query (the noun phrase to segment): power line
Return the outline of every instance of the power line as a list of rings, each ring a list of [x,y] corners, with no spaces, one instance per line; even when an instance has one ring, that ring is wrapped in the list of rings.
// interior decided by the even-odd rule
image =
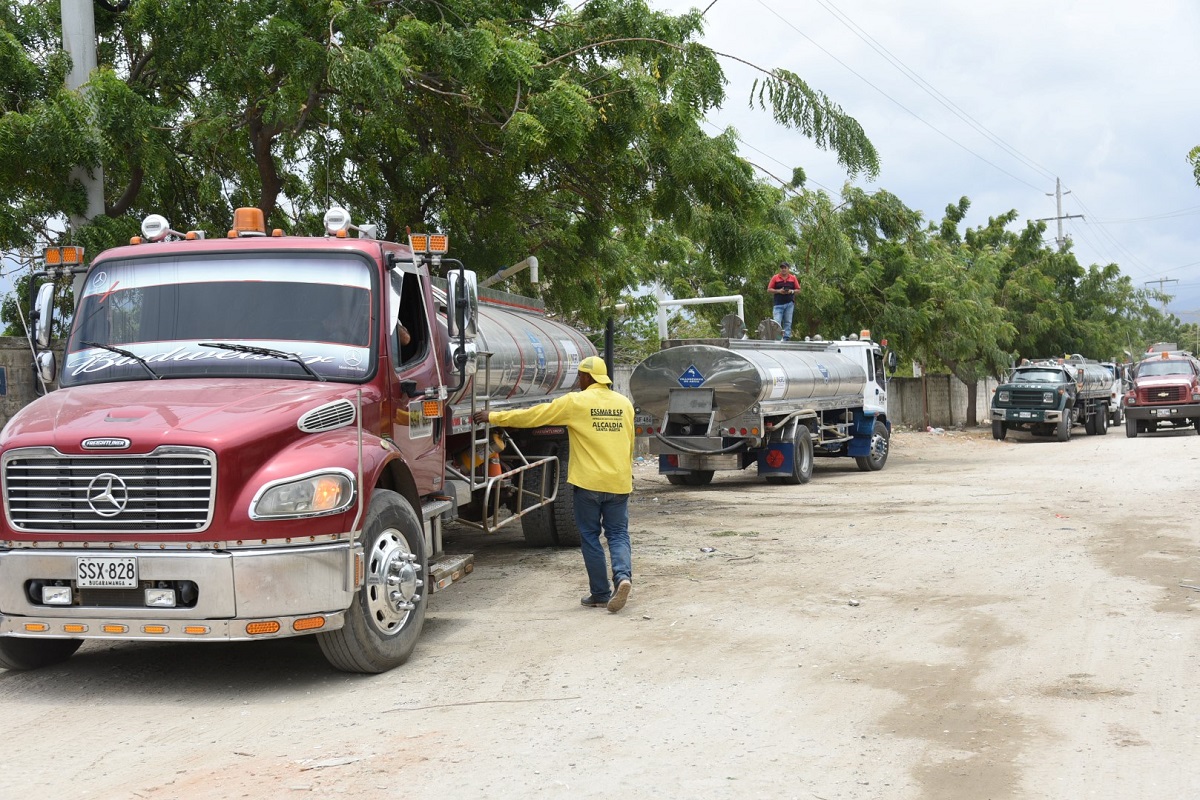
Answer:
[[[988,165],[1016,181],[1025,185],[1034,190],[1041,191],[1037,186],[1009,172],[955,139],[929,122],[883,90],[822,46],[806,34],[790,21],[781,15],[761,0],[756,0],[761,6],[852,74],[914,118],[956,146]]]

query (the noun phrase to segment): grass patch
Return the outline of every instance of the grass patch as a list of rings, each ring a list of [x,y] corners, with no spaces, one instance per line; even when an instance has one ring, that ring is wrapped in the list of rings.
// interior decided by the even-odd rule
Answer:
[[[716,537],[756,537],[760,534],[755,531],[742,532],[730,530],[725,530],[712,533],[711,536]]]

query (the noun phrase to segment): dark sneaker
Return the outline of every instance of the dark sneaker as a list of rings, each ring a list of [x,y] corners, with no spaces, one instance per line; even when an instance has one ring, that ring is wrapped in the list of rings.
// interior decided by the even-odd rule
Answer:
[[[589,595],[581,598],[581,605],[587,607],[604,607],[611,601],[606,598],[602,599],[594,595]]]
[[[614,594],[607,604],[607,610],[611,612],[616,612],[622,609],[625,605],[631,592],[631,581],[628,579],[624,579],[619,582]]]

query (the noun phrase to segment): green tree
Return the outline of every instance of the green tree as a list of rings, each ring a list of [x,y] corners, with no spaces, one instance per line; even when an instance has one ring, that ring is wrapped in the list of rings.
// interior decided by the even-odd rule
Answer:
[[[406,227],[450,232],[456,255],[483,273],[536,253],[545,266],[545,299],[550,307],[585,324],[597,324],[603,307],[650,279],[678,282],[665,266],[681,255],[711,271],[692,281],[695,291],[728,291],[727,279],[770,250],[743,234],[768,227],[777,199],[738,155],[733,131],[710,137],[701,127],[705,114],[725,101],[721,63],[729,58],[698,43],[704,17],[698,12],[675,16],[654,11],[642,0],[589,0],[577,6],[546,0],[450,0],[436,4],[384,4],[360,0],[133,0],[126,13],[97,12],[100,65],[89,83],[87,99],[61,89],[65,60],[57,48],[57,7],[7,1],[0,17],[5,42],[0,133],[5,199],[22,212],[18,221],[0,232],[0,248],[28,247],[55,238],[64,215],[83,211],[83,192],[63,179],[73,166],[104,166],[107,215],[71,235],[92,253],[133,235],[141,215],[161,212],[178,227],[225,231],[235,206],[258,206],[274,228],[312,231],[331,202],[347,206],[359,220],[380,222],[382,236],[402,239]],[[780,121],[834,152],[849,171],[876,174],[878,157],[860,127],[830,100],[784,69],[764,70],[752,100]],[[529,289],[526,277],[515,277],[514,288]]]

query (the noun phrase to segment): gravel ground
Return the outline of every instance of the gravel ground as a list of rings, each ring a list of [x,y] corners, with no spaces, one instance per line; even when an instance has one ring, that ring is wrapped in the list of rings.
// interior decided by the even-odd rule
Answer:
[[[808,486],[770,486],[747,473],[720,473],[708,488],[671,487],[649,462],[638,463],[631,517],[636,588],[619,614],[579,606],[587,584],[578,552],[524,549],[519,532],[486,536],[452,527],[449,549],[476,553],[476,572],[432,599],[424,633],[412,661],[389,674],[367,677],[333,672],[311,639],[233,645],[89,643],[66,664],[33,673],[0,672],[0,701],[9,767],[0,774],[1,797],[205,798],[415,795],[478,798],[960,798],[1199,798],[1200,564],[1195,516],[1200,438],[1194,432],[1086,437],[1064,443],[1016,434],[996,443],[987,432],[897,433],[886,469],[862,474],[847,460],[820,460]]]

